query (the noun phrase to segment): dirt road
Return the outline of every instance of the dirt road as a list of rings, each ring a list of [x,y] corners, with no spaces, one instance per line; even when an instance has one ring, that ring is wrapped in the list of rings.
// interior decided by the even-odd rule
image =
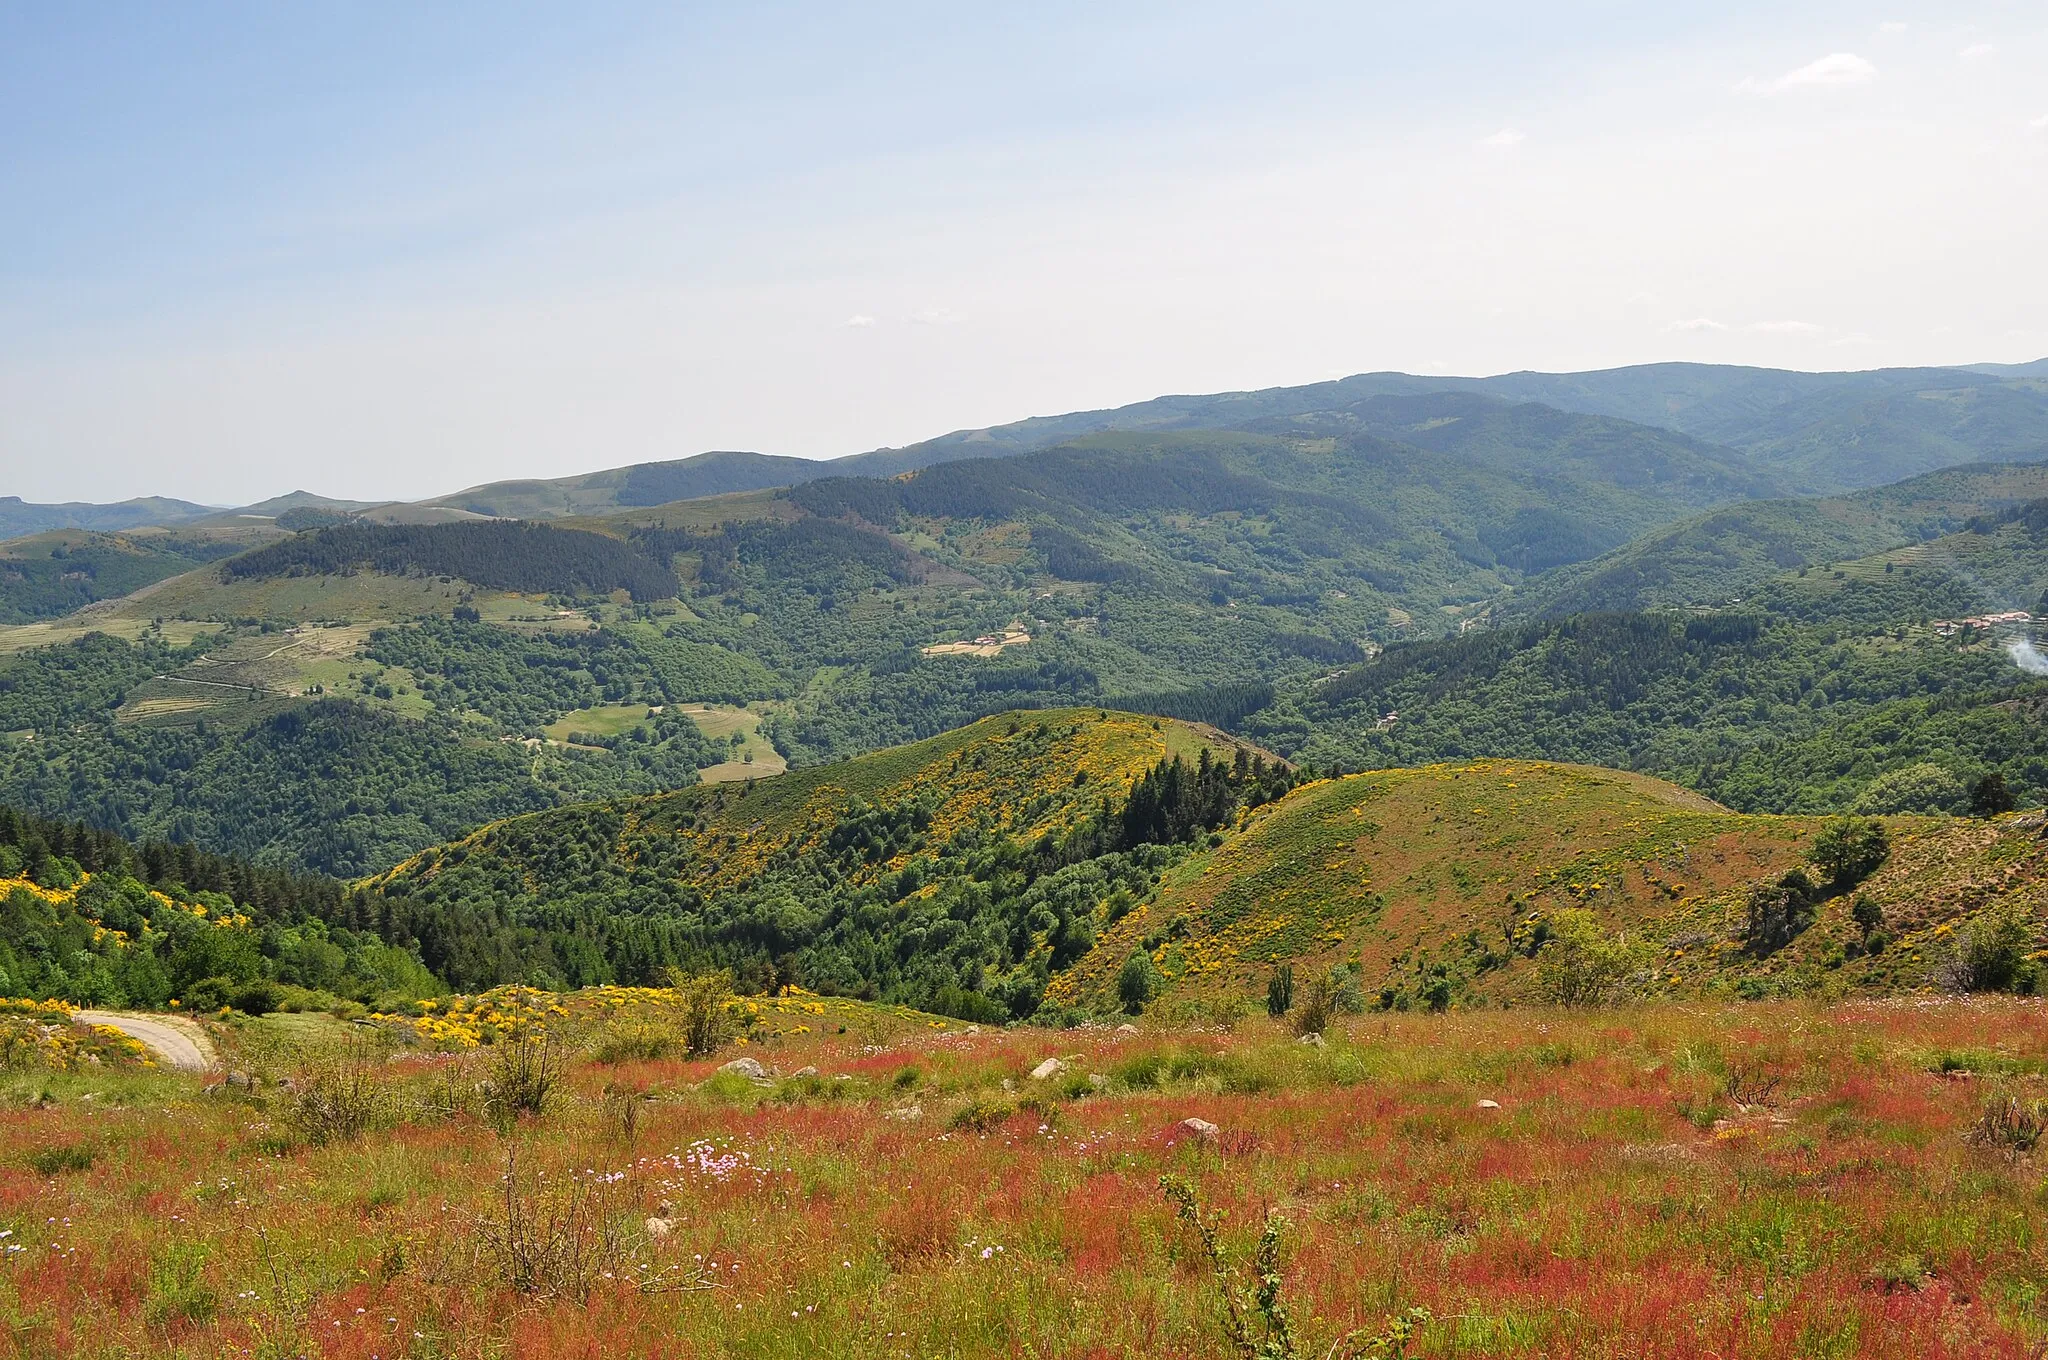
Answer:
[[[214,1055],[211,1045],[195,1022],[182,1018],[81,1010],[73,1015],[75,1022],[113,1027],[146,1045],[171,1067],[181,1070],[203,1072],[213,1067]]]

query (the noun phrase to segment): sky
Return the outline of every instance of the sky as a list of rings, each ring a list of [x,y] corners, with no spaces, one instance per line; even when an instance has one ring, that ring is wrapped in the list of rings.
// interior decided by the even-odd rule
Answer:
[[[562,475],[723,447],[826,458],[1035,415],[1384,370],[1467,374],[1689,360],[1824,369],[2039,359],[2048,348],[2048,9],[2030,3],[1469,3],[668,5],[42,5],[0,0],[0,495],[104,501],[149,493],[233,505],[300,488],[362,500],[421,498],[496,479]]]

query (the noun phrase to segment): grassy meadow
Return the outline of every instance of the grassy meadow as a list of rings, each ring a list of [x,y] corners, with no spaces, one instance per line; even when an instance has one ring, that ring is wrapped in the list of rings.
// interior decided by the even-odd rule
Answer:
[[[278,1016],[214,1026],[233,1075],[201,1080],[107,1062],[9,1073],[0,1132],[0,1319],[20,1354],[349,1356],[1207,1356],[1235,1354],[1202,1240],[1161,1193],[1162,1176],[1186,1183],[1236,1288],[1269,1214],[1290,1348],[1257,1353],[1452,1356],[2033,1356],[2048,1338],[2040,1133],[2048,1044],[2040,1003],[2018,999],[1667,1005],[1586,1013],[1519,1009],[1341,1018],[1319,1046],[1223,1005],[1199,1027],[990,1031],[896,1009],[800,995],[738,1003],[752,1032],[705,1058],[684,1056],[686,1013],[675,993],[605,988],[564,997],[500,992],[362,1026]],[[742,1055],[763,1064],[760,1079],[719,1069]],[[1376,1349],[1396,1318],[1414,1334]]]

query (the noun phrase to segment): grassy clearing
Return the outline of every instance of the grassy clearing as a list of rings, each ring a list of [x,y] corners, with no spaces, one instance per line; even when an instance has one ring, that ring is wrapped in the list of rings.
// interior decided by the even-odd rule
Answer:
[[[763,716],[775,705],[764,703],[749,708],[712,704],[688,704],[680,706],[705,736],[713,741],[731,743],[737,738],[731,759],[701,770],[698,778],[706,783],[731,782],[782,774],[787,768],[787,761],[758,731]]]
[[[2041,1169],[2026,1137],[2048,1059],[2042,1008],[2029,1002],[1654,1007],[1603,1013],[1494,1012],[1352,1020],[1311,1049],[1261,1020],[1230,1032],[988,1031],[794,997],[783,1028],[711,1057],[595,1060],[609,1027],[646,1021],[630,1007],[573,1002],[543,1112],[493,1124],[477,1093],[506,1078],[499,1050],[281,1049],[246,1088],[125,1074],[12,1077],[0,1085],[0,1228],[12,1233],[4,1298],[13,1333],[38,1352],[494,1356],[516,1354],[821,1356],[1208,1355],[1223,1353],[1215,1291],[1195,1241],[1158,1190],[1164,1174],[1191,1182],[1229,1260],[1245,1259],[1265,1208],[1280,1222],[1279,1275],[1306,1354],[1416,1306],[1430,1312],[1410,1351],[1423,1356],[2023,1356],[2048,1343],[2048,1244],[2038,1230]],[[767,1069],[759,1080],[717,1069],[743,1053]],[[320,1101],[332,1136],[303,1136]],[[1066,1066],[1044,1081],[1027,1075],[1049,1056]]]

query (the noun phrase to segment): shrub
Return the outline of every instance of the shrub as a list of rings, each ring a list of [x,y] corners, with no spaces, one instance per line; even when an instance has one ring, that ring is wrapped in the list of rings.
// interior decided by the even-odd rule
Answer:
[[[1590,910],[1575,908],[1558,912],[1550,921],[1550,937],[1537,957],[1536,980],[1538,994],[1551,1003],[1569,1007],[1589,1007],[1619,1003],[1637,992],[1646,954],[1640,944],[1603,930]]]
[[[1294,979],[1292,963],[1282,963],[1275,970],[1269,982],[1267,994],[1267,1007],[1269,1015],[1277,1019],[1285,1016],[1293,1007]]]
[[[1177,1178],[1164,1175],[1158,1185],[1181,1223],[1195,1235],[1200,1252],[1214,1281],[1221,1306],[1221,1323],[1232,1352],[1245,1360],[1296,1360],[1304,1354],[1291,1315],[1281,1295],[1284,1279],[1278,1258],[1282,1220],[1270,1210],[1266,1213],[1247,1268],[1234,1266],[1225,1255],[1216,1227],[1202,1211],[1193,1186]],[[1399,1317],[1387,1319],[1386,1330],[1374,1336],[1357,1329],[1324,1348],[1311,1344],[1306,1353],[1334,1360],[1401,1360],[1416,1332],[1430,1321],[1428,1310],[1416,1308]]]
[[[1311,979],[1294,1014],[1292,1024],[1297,1035],[1320,1034],[1329,1026],[1337,1007],[1338,989],[1329,977]]]
[[[80,1145],[68,1145],[40,1148],[30,1153],[26,1159],[28,1165],[40,1175],[53,1176],[68,1172],[80,1172],[90,1169],[97,1157],[93,1149]]]
[[[592,1051],[592,1060],[600,1064],[611,1065],[632,1061],[655,1061],[673,1055],[680,1046],[675,1033],[657,1025],[639,1023],[626,1025],[614,1024],[606,1027]]]
[[[1133,952],[1119,972],[1117,986],[1119,1001],[1127,1013],[1136,1014],[1157,996],[1162,980],[1149,954],[1141,950]]]
[[[219,1296],[200,1279],[208,1260],[208,1250],[199,1243],[180,1242],[169,1245],[149,1266],[148,1293],[144,1306],[144,1317],[153,1325],[163,1327],[175,1322],[205,1323],[211,1321],[219,1311]]]
[[[1966,1137],[1972,1144],[2015,1157],[2023,1156],[2034,1149],[2048,1130],[2048,1105],[2037,1099],[2023,1098],[2009,1091],[1993,1093],[1987,1100],[1976,1123]]]
[[[1009,1100],[989,1094],[982,1094],[975,1097],[955,1114],[951,1122],[953,1129],[984,1133],[991,1132],[1014,1115],[1018,1107]]]
[[[316,1146],[350,1140],[378,1124],[384,1114],[385,1093],[366,1049],[353,1043],[336,1058],[302,1069],[296,1078],[286,1122],[298,1138]]]
[[[582,1305],[601,1281],[619,1277],[624,1256],[622,1184],[602,1177],[570,1175],[543,1180],[521,1176],[516,1148],[508,1144],[499,1213],[477,1221],[473,1229],[487,1258],[493,1260],[502,1283],[519,1294],[545,1298],[563,1298]]]
[[[1839,894],[1852,890],[1882,866],[1889,854],[1889,837],[1882,823],[1871,817],[1845,817],[1833,820],[1817,835],[1808,855],[1809,859],[1824,876],[1832,893]]]
[[[490,1077],[487,1081],[487,1109],[496,1122],[507,1126],[523,1115],[543,1115],[561,1080],[561,1054],[552,1039],[544,1033],[529,1031],[501,1041],[493,1051]]]
[[[938,988],[928,1006],[933,1013],[980,1024],[997,1025],[1007,1023],[1010,1018],[1010,1011],[1003,1003],[980,992],[952,985]]]
[[[1958,993],[2033,990],[2037,969],[2028,955],[2034,942],[2031,923],[2017,911],[2009,908],[1983,914],[1957,932],[1950,952],[1935,969],[1935,981],[1946,990]]]
[[[670,975],[671,987],[678,993],[685,1024],[685,1045],[691,1056],[707,1056],[715,1052],[733,1037],[739,1027],[732,1012],[733,976],[728,969],[693,976],[672,968]]]

